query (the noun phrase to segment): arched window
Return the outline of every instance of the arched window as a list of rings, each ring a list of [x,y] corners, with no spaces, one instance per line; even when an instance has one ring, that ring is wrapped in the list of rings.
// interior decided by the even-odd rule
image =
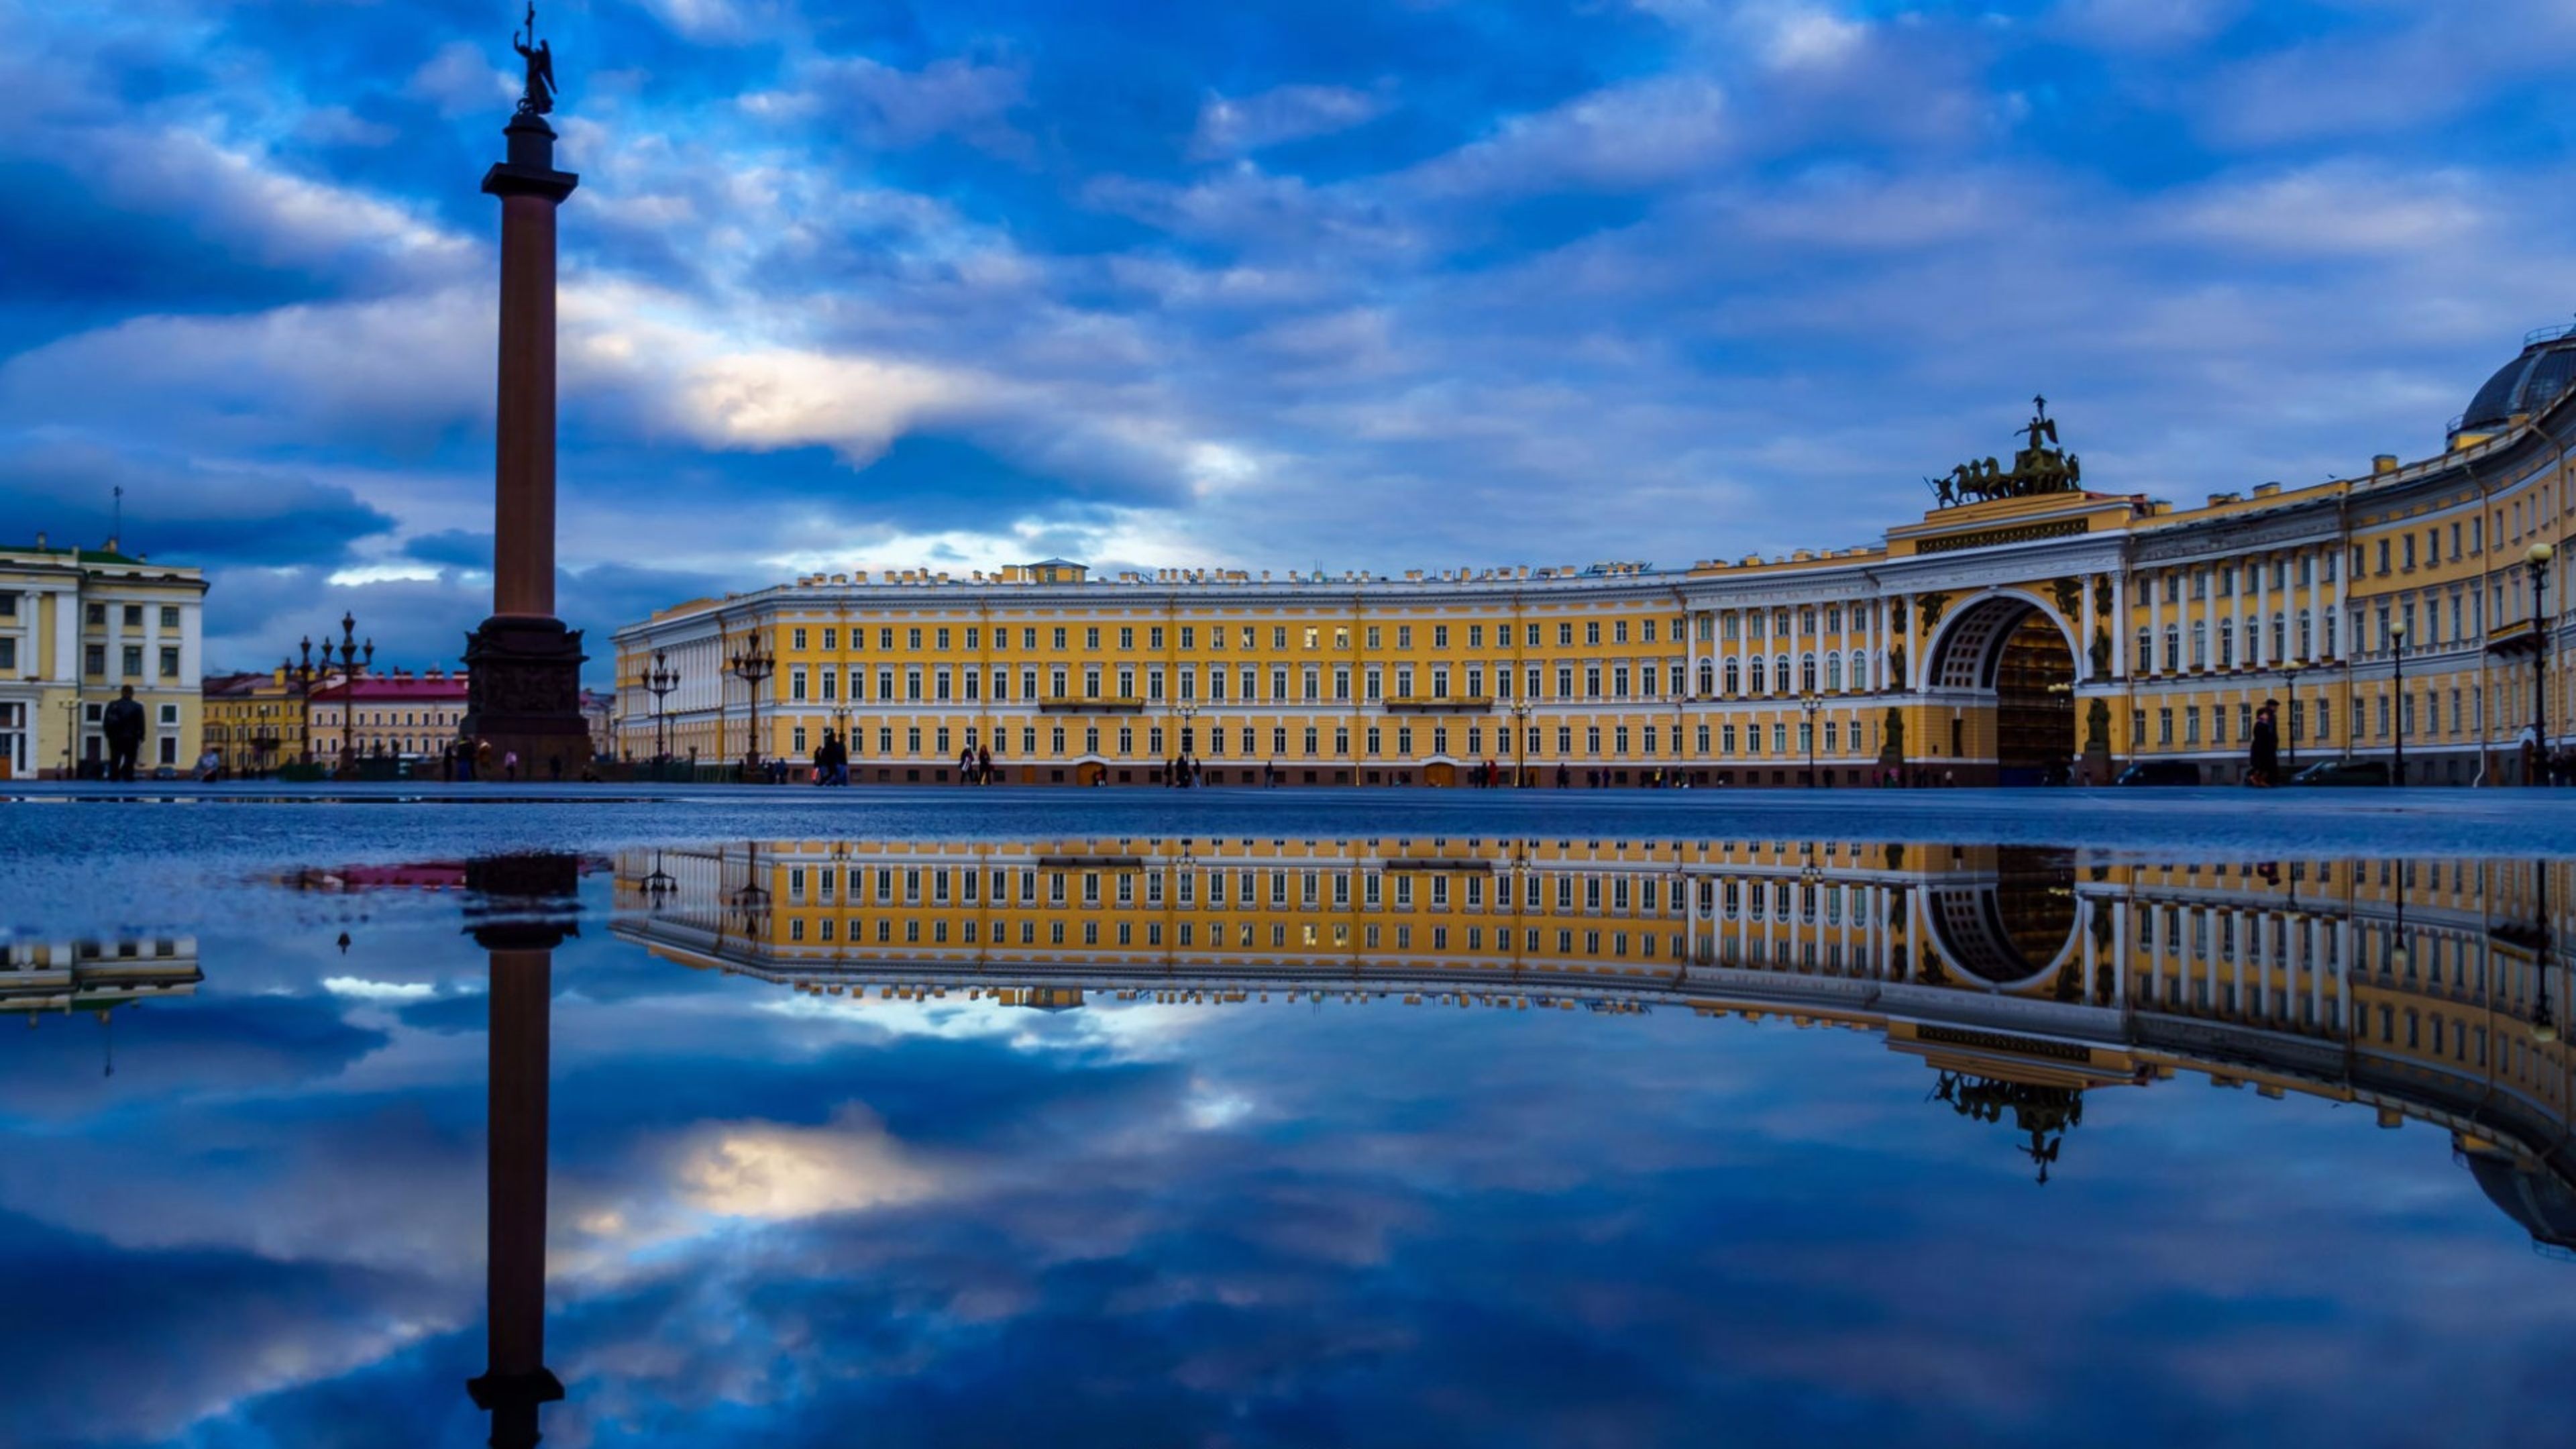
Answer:
[[[1812,651],[1801,655],[1800,687],[1802,691],[1812,693],[1818,689],[1818,667],[1816,655]]]
[[[1841,655],[1828,653],[1825,660],[1825,687],[1828,691],[1839,692],[1843,687],[1843,663]]]
[[[1750,692],[1758,695],[1766,691],[1766,668],[1764,659],[1760,656],[1753,656],[1750,661]]]
[[[1725,693],[1730,696],[1740,693],[1741,684],[1739,662],[1736,658],[1729,657],[1724,664],[1724,683]]]
[[[1784,653],[1774,657],[1774,674],[1775,686],[1778,691],[1785,694],[1791,690],[1790,657]]]
[[[1704,697],[1713,694],[1714,668],[1712,662],[1704,659],[1698,664],[1697,677],[1697,693]]]

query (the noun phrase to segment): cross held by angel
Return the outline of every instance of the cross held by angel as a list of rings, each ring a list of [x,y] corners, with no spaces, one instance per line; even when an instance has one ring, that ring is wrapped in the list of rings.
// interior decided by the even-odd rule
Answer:
[[[513,48],[523,60],[525,68],[524,88],[516,109],[522,114],[541,115],[551,112],[557,92],[549,43],[536,37],[533,0],[527,8],[523,32],[514,30]]]

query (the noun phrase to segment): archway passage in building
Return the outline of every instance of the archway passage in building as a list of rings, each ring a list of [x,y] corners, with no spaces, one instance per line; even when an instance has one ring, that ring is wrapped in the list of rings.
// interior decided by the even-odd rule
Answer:
[[[1968,606],[1946,636],[1932,677],[1939,688],[1992,693],[1992,717],[1973,732],[1978,753],[1990,754],[1995,784],[2032,785],[2070,782],[2077,745],[2076,662],[2064,633],[2042,609],[2022,599],[1998,595]],[[1972,739],[1963,728],[1952,752],[1965,753]]]

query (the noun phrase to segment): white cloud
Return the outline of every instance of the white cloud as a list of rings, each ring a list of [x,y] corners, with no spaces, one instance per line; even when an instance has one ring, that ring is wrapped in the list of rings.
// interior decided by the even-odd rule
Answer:
[[[2413,254],[2470,241],[2487,219],[2478,183],[2468,176],[2430,172],[2389,175],[2345,162],[2247,179],[2228,178],[2173,198],[2169,205],[2173,228],[2184,236],[2267,252],[2304,255]]]
[[[1714,82],[1698,75],[1670,74],[1612,85],[1580,96],[1547,110],[1506,119],[1491,136],[1424,164],[1412,173],[1414,188],[1430,196],[1467,197],[1566,190],[1642,188],[1683,178],[1711,165],[1722,154],[1727,138],[1725,92]]]
[[[1242,155],[1281,143],[1348,129],[1383,115],[1389,104],[1389,94],[1340,86],[1288,85],[1242,97],[1211,95],[1203,102],[1190,150],[1192,155],[1203,158]]]
[[[407,93],[434,104],[442,116],[451,117],[494,112],[496,107],[507,108],[518,96],[522,82],[496,64],[488,47],[457,39],[439,48],[411,74],[404,86]]]
[[[911,146],[949,134],[996,153],[1023,154],[1028,140],[1010,125],[1008,116],[1026,102],[1026,76],[1015,67],[979,64],[954,57],[939,59],[916,71],[902,70],[861,55],[818,60],[800,69],[791,88],[746,95],[742,106],[752,114],[774,120],[854,121],[871,140],[880,145]]]

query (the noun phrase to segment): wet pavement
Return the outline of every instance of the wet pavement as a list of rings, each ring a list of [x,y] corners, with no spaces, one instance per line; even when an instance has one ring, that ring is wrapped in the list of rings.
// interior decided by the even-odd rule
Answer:
[[[74,1445],[549,1444],[1611,1445],[2532,1444],[2576,1408],[2558,1347],[2576,1326],[2566,935],[2576,814],[2548,796],[1781,792],[1495,796],[1445,792],[539,791],[505,804],[488,793],[148,789],[171,804],[11,786],[0,833],[0,1019],[0,1336],[20,1378],[0,1444]]]

